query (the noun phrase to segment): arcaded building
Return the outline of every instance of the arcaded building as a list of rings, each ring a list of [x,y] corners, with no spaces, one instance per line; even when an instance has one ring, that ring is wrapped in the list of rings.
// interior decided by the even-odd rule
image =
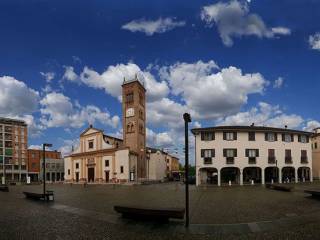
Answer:
[[[314,133],[312,136],[312,154],[313,160],[312,164],[313,172],[313,176],[315,180],[320,180],[320,128],[316,128],[314,131]]]
[[[10,181],[15,182],[26,181],[27,173],[27,154],[28,138],[27,125],[24,121],[6,118],[0,118],[0,180],[5,176],[5,181]]]
[[[289,182],[312,181],[312,154],[310,137],[312,133],[282,128],[261,127],[252,125],[253,126],[224,126],[192,129],[195,139],[195,151],[196,173],[197,185],[202,185],[211,184],[215,185],[232,184],[263,184],[273,182]]]
[[[146,179],[146,115],[145,108],[146,104],[145,88],[137,78],[130,81],[124,81],[122,88],[122,107],[123,115],[122,119],[123,129],[123,139],[113,137],[104,133],[104,131],[91,126],[80,135],[80,146],[72,152],[70,156],[65,157],[65,182],[94,182],[98,183],[107,182],[123,182],[136,181],[140,179]]]

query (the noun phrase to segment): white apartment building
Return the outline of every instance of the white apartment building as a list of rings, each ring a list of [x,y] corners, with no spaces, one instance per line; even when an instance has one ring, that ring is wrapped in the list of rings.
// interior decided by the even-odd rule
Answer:
[[[214,184],[220,186],[226,184],[263,184],[271,182],[289,182],[312,181],[312,154],[310,138],[312,133],[301,131],[286,129],[255,126],[224,126],[192,129],[195,139],[195,152],[197,185]]]

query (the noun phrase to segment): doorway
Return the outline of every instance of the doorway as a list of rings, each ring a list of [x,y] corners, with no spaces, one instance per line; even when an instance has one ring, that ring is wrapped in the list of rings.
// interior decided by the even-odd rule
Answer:
[[[88,168],[88,182],[94,182],[94,176],[95,178],[94,173],[94,168]]]
[[[79,182],[79,172],[76,172],[76,182]]]
[[[109,171],[105,171],[105,182],[109,182]]]

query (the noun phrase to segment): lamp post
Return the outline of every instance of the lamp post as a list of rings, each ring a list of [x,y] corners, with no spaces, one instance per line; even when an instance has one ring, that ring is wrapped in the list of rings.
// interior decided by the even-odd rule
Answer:
[[[188,123],[192,122],[191,121],[191,117],[189,113],[185,113],[184,112],[183,117],[185,124],[185,198],[186,212],[186,216],[185,227],[189,227],[189,157],[188,134]]]
[[[43,143],[43,182],[44,180],[43,185],[43,193],[45,196],[46,192],[46,166],[45,159],[46,161],[45,154],[45,148],[48,147],[52,147],[52,144],[47,143]]]

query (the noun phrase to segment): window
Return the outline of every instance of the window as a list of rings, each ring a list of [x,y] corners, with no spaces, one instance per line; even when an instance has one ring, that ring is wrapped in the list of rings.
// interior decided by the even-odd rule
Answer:
[[[253,158],[260,156],[259,155],[259,150],[257,149],[246,149],[246,157]]]
[[[122,166],[120,166],[120,173],[123,173],[124,171],[124,167]]]
[[[105,167],[109,167],[109,160],[105,160]]]
[[[201,157],[204,158],[210,158],[215,157],[215,150],[213,149],[201,149]]]
[[[301,150],[301,163],[308,163],[307,152],[306,150]]]
[[[139,101],[142,106],[144,106],[144,98],[142,94],[140,92],[139,95]]]
[[[224,132],[223,135],[223,139],[229,141],[237,140],[237,133],[235,132]]]
[[[275,133],[265,133],[265,140],[271,142],[277,141],[277,134]]]
[[[268,163],[274,164],[276,159],[275,158],[275,149],[268,149]]]
[[[292,161],[291,150],[287,150],[289,149],[285,150],[285,163],[292,163]]]
[[[215,139],[215,135],[214,132],[201,132],[201,140],[204,141],[211,141]]]
[[[76,163],[76,169],[79,169],[79,163]]]
[[[126,96],[126,103],[133,103],[134,99],[134,94],[132,93],[128,93]]]
[[[94,144],[93,140],[92,140],[88,142],[88,147],[89,149],[93,149],[94,148]]]
[[[237,149],[226,149],[222,150],[224,151],[224,157],[230,158],[237,157]]]
[[[68,175],[70,175],[70,169],[68,169]]]
[[[37,164],[36,163],[32,163],[31,166],[32,170],[33,169],[37,167]]]
[[[298,135],[298,141],[302,143],[308,143],[309,141],[309,137],[308,137],[305,135]]]
[[[144,132],[144,128],[142,123],[140,123],[139,126],[139,133],[143,134]]]
[[[294,135],[292,134],[282,134],[282,141],[287,142],[293,142],[294,138]]]
[[[317,149],[318,147],[317,142],[314,143],[314,148]]]
[[[35,158],[35,153],[30,154],[32,155],[32,158]]]
[[[251,141],[255,141],[255,132],[249,132],[248,135],[248,140]]]

